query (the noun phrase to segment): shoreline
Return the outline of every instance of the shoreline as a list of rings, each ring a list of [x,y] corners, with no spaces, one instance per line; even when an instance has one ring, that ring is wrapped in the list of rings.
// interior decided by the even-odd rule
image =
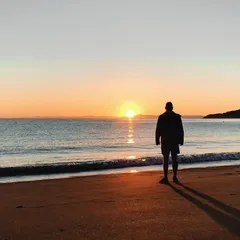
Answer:
[[[114,169],[99,170],[70,173],[66,172],[67,173],[45,174],[37,175],[3,176],[0,177],[0,184],[11,183],[31,182],[40,181],[60,179],[76,178],[81,177],[89,176],[93,176],[112,175],[130,173],[133,171],[138,173],[145,172],[152,172],[159,171],[160,173],[163,171],[162,164],[160,165],[140,166],[120,168]],[[203,162],[195,163],[179,163],[179,171],[191,169],[204,169],[224,167],[240,166],[240,160],[226,160],[222,161]],[[171,164],[169,164],[169,171],[173,170]]]
[[[240,235],[239,225],[240,221],[240,189],[238,185],[240,174],[240,166],[227,166],[196,169],[187,169],[179,171],[179,179],[182,185],[171,183],[172,171],[169,175],[170,185],[163,185],[158,183],[162,173],[152,171],[148,172],[115,174],[79,177],[64,179],[0,184],[0,188],[2,200],[1,213],[0,237],[4,239],[34,239],[38,240],[43,239],[55,240],[60,239],[138,239],[142,240],[153,239],[181,239],[239,239]]]
[[[28,178],[36,178],[36,176],[42,176],[42,178],[47,178],[45,177],[50,176],[83,175],[92,175],[102,173],[115,172],[123,172],[130,168],[145,168],[149,170],[153,167],[154,169],[163,164],[163,157],[161,156],[138,157],[134,158],[126,158],[113,160],[109,160],[101,161],[103,160],[76,162],[62,162],[50,163],[44,162],[40,164],[32,164],[12,166],[10,165],[4,165],[0,167],[0,183],[2,179],[6,179],[10,178],[14,179],[21,178],[27,177]],[[178,161],[182,168],[191,167],[191,165],[201,167],[202,165],[205,167],[213,165],[228,165],[230,161],[233,165],[240,163],[240,152],[222,152],[218,153],[189,154],[179,154]]]

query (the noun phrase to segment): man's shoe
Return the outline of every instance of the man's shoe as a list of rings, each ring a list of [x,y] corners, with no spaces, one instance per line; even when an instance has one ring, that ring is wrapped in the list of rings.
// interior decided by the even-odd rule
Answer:
[[[177,177],[173,177],[173,182],[179,184],[180,184],[180,183]]]
[[[168,184],[169,183],[167,178],[163,177],[165,178],[162,178],[159,182],[159,183],[164,184]]]

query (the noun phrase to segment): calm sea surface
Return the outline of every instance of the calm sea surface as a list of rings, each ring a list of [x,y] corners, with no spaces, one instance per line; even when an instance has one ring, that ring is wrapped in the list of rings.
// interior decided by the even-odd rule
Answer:
[[[10,167],[30,165],[55,164],[67,164],[83,162],[97,162],[106,163],[113,160],[130,161],[137,161],[146,157],[151,157],[160,156],[160,148],[156,146],[154,137],[156,124],[156,119],[132,119],[63,119],[0,119],[0,167]],[[193,158],[198,156],[198,161],[202,161],[200,156],[210,152],[213,160],[222,160],[223,156],[226,152],[235,156],[240,156],[240,120],[221,119],[217,120],[197,119],[183,119],[183,123],[185,131],[185,144],[181,149],[181,154]]]

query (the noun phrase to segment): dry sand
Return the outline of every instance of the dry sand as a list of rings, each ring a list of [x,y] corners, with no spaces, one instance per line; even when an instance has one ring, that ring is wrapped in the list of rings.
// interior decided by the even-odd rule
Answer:
[[[83,177],[68,179],[39,181],[33,182],[0,184],[1,200],[0,225],[0,240],[11,239],[37,239],[126,239],[202,239],[240,239],[240,166],[200,169],[192,169],[179,171],[179,177],[184,186],[173,184],[168,186],[159,184],[160,172],[149,172],[109,175]]]

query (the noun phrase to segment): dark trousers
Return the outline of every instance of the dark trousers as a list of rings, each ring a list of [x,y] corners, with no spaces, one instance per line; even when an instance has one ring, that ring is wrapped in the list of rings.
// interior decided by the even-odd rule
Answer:
[[[177,154],[180,153],[179,149],[179,145],[177,144],[162,144],[161,147],[162,152],[164,159],[163,167],[164,173],[164,177],[167,178],[168,178],[168,174],[169,158],[170,153],[171,153],[172,163],[172,165],[174,177],[175,179],[177,176],[178,167]]]

